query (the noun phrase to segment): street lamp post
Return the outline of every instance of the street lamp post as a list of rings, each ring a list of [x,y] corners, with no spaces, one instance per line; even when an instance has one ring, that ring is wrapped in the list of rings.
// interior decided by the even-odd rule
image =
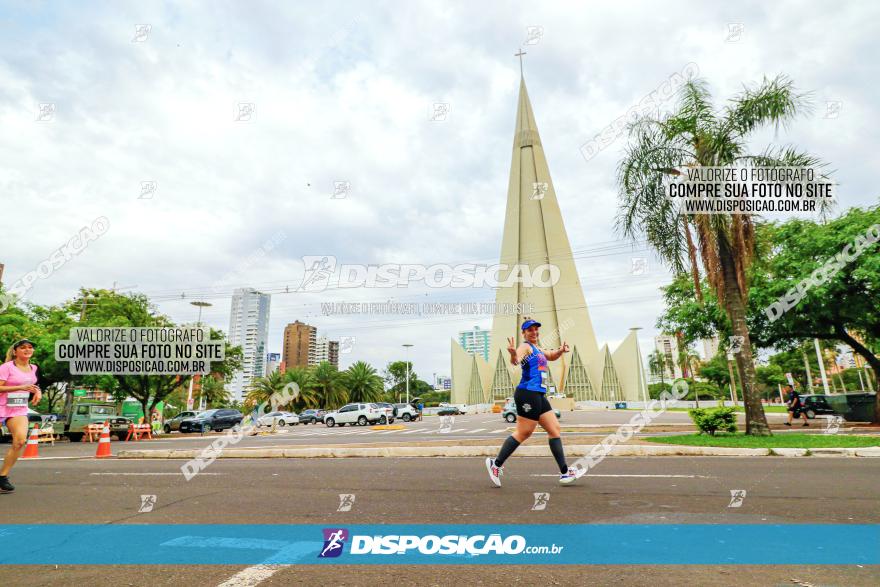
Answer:
[[[189,303],[199,308],[198,315],[197,325],[201,327],[201,317],[203,307],[209,307],[213,305],[209,302],[201,301],[194,301]]]
[[[407,343],[402,345],[406,350],[406,401],[408,405],[410,398],[409,390],[410,370],[408,356],[410,346],[411,347],[415,345]]]
[[[197,325],[201,327],[201,315],[203,307],[209,307],[213,305],[207,302],[201,301],[194,301],[190,304],[198,307],[198,316]],[[192,399],[194,380],[195,376],[190,378],[188,391],[187,406],[187,410],[192,410],[193,406],[193,397]],[[200,405],[201,408],[201,402]]]

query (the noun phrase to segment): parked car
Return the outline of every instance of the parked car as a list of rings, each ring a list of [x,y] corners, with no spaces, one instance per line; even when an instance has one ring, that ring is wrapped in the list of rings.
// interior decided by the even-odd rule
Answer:
[[[346,424],[366,426],[368,423],[373,424],[378,423],[381,417],[386,415],[385,409],[380,407],[375,404],[355,403],[348,404],[335,411],[328,412],[324,417],[325,426],[332,427],[336,425],[343,426]]]
[[[502,411],[502,416],[507,422],[511,423],[515,423],[517,418],[516,407],[514,402],[510,400],[504,407]],[[561,419],[561,412],[557,409],[553,409],[554,412],[557,418],[557,419]]]
[[[397,416],[397,411],[394,405],[390,403],[384,402],[376,402],[376,405],[381,408],[384,408],[386,413],[385,416],[380,417],[379,424],[392,424]]]
[[[467,414],[468,410],[468,406],[465,404],[460,404],[440,403],[439,406],[441,409],[448,408],[453,408],[459,411],[453,415],[459,415]],[[453,414],[445,414],[447,415],[451,415]]]
[[[801,400],[803,403],[803,410],[808,419],[813,419],[818,415],[828,414],[829,415],[835,415],[835,411],[828,402],[825,395],[818,394],[802,395]]]
[[[199,411],[184,411],[170,419],[165,421],[163,428],[166,434],[179,430],[181,422],[184,420],[197,417],[200,413]]]
[[[201,413],[197,416],[193,418],[183,420],[180,424],[179,430],[182,433],[218,431],[234,427],[242,422],[243,416],[238,410],[228,409],[212,409]]]
[[[410,404],[404,403],[393,404],[396,409],[396,416],[406,422],[414,420],[418,418],[418,410]]]
[[[324,423],[324,417],[327,411],[319,409],[308,409],[303,411],[299,415],[299,422],[305,425],[310,423],[314,424],[320,422]]]
[[[274,412],[268,413],[260,417],[257,421],[257,426],[272,426],[273,422],[277,422],[277,426],[298,425],[300,420],[296,414],[289,412],[278,411]]]
[[[438,417],[439,416],[462,415],[463,413],[460,408],[456,406],[446,405],[447,406],[440,407],[437,413]]]

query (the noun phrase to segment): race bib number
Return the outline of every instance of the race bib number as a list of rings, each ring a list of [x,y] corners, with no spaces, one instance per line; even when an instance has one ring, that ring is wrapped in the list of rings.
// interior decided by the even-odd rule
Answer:
[[[11,407],[14,406],[20,407],[21,406],[26,406],[29,398],[29,392],[11,392],[7,394],[7,400],[6,405]]]

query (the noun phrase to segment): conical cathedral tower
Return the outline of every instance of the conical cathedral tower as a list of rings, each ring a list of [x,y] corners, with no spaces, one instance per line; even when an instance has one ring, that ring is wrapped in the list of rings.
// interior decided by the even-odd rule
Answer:
[[[534,282],[514,275],[509,286],[499,286],[496,292],[497,310],[493,322],[488,363],[478,356],[473,359],[457,349],[452,352],[453,391],[452,400],[458,403],[474,403],[476,388],[475,377],[480,376],[484,403],[511,396],[520,379],[520,368],[509,364],[508,339],[513,337],[517,345],[522,341],[520,327],[526,315],[542,323],[539,345],[546,349],[556,348],[565,340],[573,351],[550,363],[550,385],[578,400],[641,399],[642,392],[628,388],[641,377],[620,377],[614,367],[615,358],[606,350],[600,352],[577,272],[524,79],[521,78],[513,144],[504,229],[499,263],[507,268],[498,275],[498,283],[504,283],[513,271],[521,276],[523,269],[545,283]],[[503,308],[518,307],[534,309],[520,314],[505,312]],[[626,366],[640,365],[641,357],[633,357]],[[550,275],[559,275],[554,283]]]

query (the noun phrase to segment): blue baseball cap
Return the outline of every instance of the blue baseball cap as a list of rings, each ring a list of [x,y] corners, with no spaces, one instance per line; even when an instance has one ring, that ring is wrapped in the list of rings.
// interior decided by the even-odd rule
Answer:
[[[536,326],[540,327],[541,325],[540,323],[532,319],[527,319],[522,325],[521,330],[525,330],[532,326]]]

